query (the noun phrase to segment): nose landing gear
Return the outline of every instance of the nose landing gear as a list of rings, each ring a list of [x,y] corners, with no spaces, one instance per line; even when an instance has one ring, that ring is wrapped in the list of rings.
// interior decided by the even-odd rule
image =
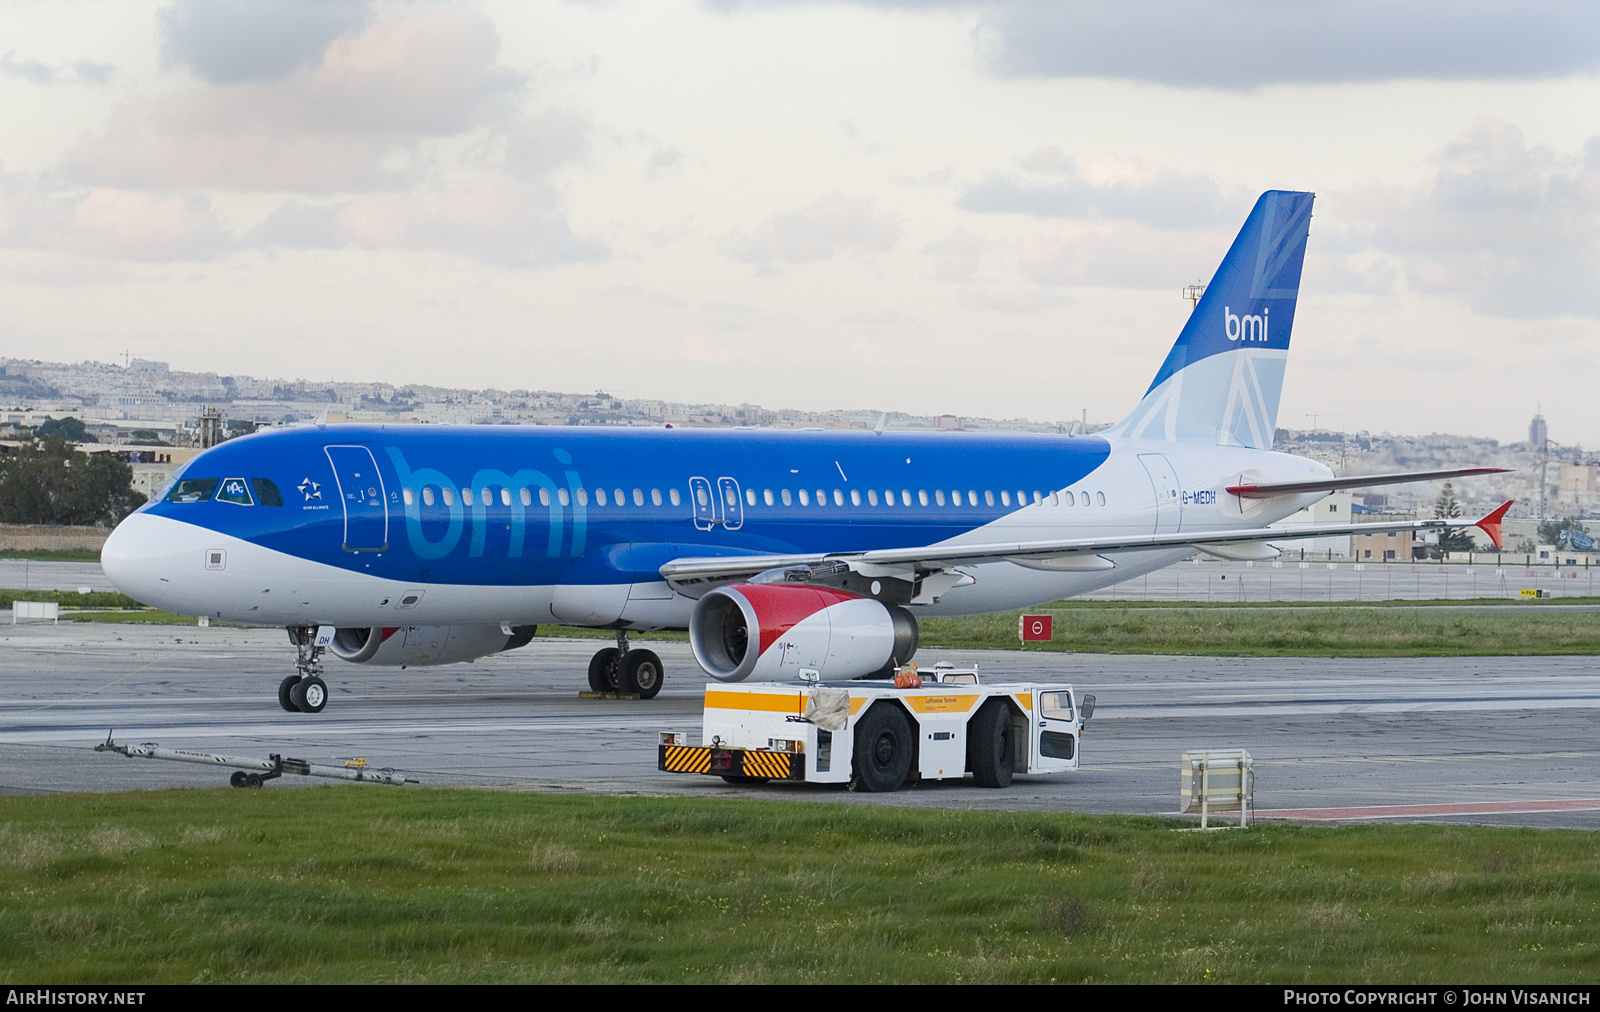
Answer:
[[[288,627],[289,638],[297,650],[296,673],[285,678],[278,688],[278,701],[284,710],[290,712],[319,713],[324,709],[328,700],[328,691],[325,681],[320,677],[322,673],[321,658],[327,648],[315,644],[316,626]]]

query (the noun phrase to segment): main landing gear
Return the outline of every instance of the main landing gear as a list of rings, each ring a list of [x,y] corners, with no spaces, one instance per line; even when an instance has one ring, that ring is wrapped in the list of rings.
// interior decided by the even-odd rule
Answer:
[[[651,699],[659,693],[663,682],[663,668],[659,655],[647,649],[629,649],[627,629],[618,629],[616,633],[617,646],[603,648],[592,657],[588,670],[588,683],[593,692],[637,695],[642,699]]]
[[[328,700],[328,688],[322,677],[321,657],[327,648],[315,645],[316,627],[288,627],[289,638],[297,650],[296,673],[284,679],[278,690],[278,700],[282,708],[289,712],[320,713],[325,707]]]

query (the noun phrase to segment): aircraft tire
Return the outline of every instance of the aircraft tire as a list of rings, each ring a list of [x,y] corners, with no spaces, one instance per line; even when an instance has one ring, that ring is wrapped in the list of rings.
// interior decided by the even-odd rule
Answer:
[[[325,682],[317,676],[311,676],[298,681],[290,690],[291,698],[301,712],[310,713],[321,713],[327,702],[327,688]]]
[[[900,789],[910,773],[914,744],[912,724],[901,707],[893,703],[881,703],[873,706],[858,723],[855,734],[853,764],[855,789],[867,792],[890,792]]]
[[[278,701],[284,710],[290,712],[300,712],[292,697],[292,689],[300,681],[301,676],[297,674],[285,678],[280,684],[278,691]]]
[[[660,658],[655,652],[645,649],[633,649],[623,656],[617,671],[619,691],[624,694],[637,694],[643,699],[652,699],[660,692],[664,678]]]
[[[968,765],[978,786],[992,788],[1003,788],[1010,785],[1014,772],[1014,754],[1012,717],[1009,707],[1001,699],[991,699],[981,708],[968,725]]]
[[[607,647],[600,650],[590,659],[588,670],[588,683],[592,691],[602,693],[618,691],[617,673],[617,659],[620,651],[615,647]]]

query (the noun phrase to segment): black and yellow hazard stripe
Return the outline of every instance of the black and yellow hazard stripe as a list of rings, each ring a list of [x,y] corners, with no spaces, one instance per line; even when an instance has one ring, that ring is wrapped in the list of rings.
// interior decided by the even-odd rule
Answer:
[[[792,756],[788,753],[764,751],[743,751],[742,756],[742,773],[746,776],[755,776],[776,779],[787,779],[791,776]]]
[[[710,747],[703,746],[697,747],[660,745],[659,769],[664,771],[690,773],[710,773],[711,751]]]
[[[805,766],[802,756],[779,752],[703,746],[682,746],[660,745],[659,750],[658,770],[670,772],[759,777],[773,779],[803,779]],[[725,765],[719,762],[713,770],[713,751],[732,760]]]

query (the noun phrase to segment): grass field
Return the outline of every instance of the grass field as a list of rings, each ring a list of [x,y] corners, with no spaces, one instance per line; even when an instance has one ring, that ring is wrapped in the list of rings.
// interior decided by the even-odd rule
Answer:
[[[554,796],[408,788],[330,787],[0,797],[0,977],[6,982],[825,982],[1584,982],[1600,974],[1600,838],[1593,833],[1437,826],[1270,827],[1187,834],[1158,819],[894,809],[810,802]]]
[[[1492,611],[1452,601],[1453,607],[1404,605],[1219,606],[1129,605],[1089,602],[1030,609],[1030,613],[1054,615],[1054,641],[1027,645],[1025,649],[1106,653],[1190,654],[1236,656],[1321,656],[1366,657],[1574,654],[1600,654],[1600,615],[1549,610],[1537,605],[1519,605],[1515,612]],[[920,622],[923,645],[963,648],[1018,649],[1018,612],[966,618],[929,618]]]
[[[1360,657],[1579,654],[1600,654],[1600,615],[1562,611],[1543,604],[1520,604],[1511,612],[1461,601],[1315,604],[1273,603],[1172,604],[1135,602],[1070,601],[1029,610],[1054,616],[1055,641],[1027,645],[1024,649],[1104,653],[1192,654],[1234,656],[1337,656]],[[143,607],[126,595],[0,589],[0,608],[9,607],[14,599],[55,601],[67,608],[124,609],[81,612],[63,617],[81,621],[194,625],[194,618]],[[920,620],[922,646],[964,649],[1020,649],[1017,634],[1019,611],[985,616]],[[540,626],[541,636],[613,639],[613,631]],[[634,633],[637,641],[687,641],[684,632]],[[1559,604],[1596,604],[1592,599],[1567,598]]]
[[[35,561],[64,562],[93,562],[98,563],[101,559],[101,552],[97,550],[9,550],[0,552],[0,559],[11,559]]]

